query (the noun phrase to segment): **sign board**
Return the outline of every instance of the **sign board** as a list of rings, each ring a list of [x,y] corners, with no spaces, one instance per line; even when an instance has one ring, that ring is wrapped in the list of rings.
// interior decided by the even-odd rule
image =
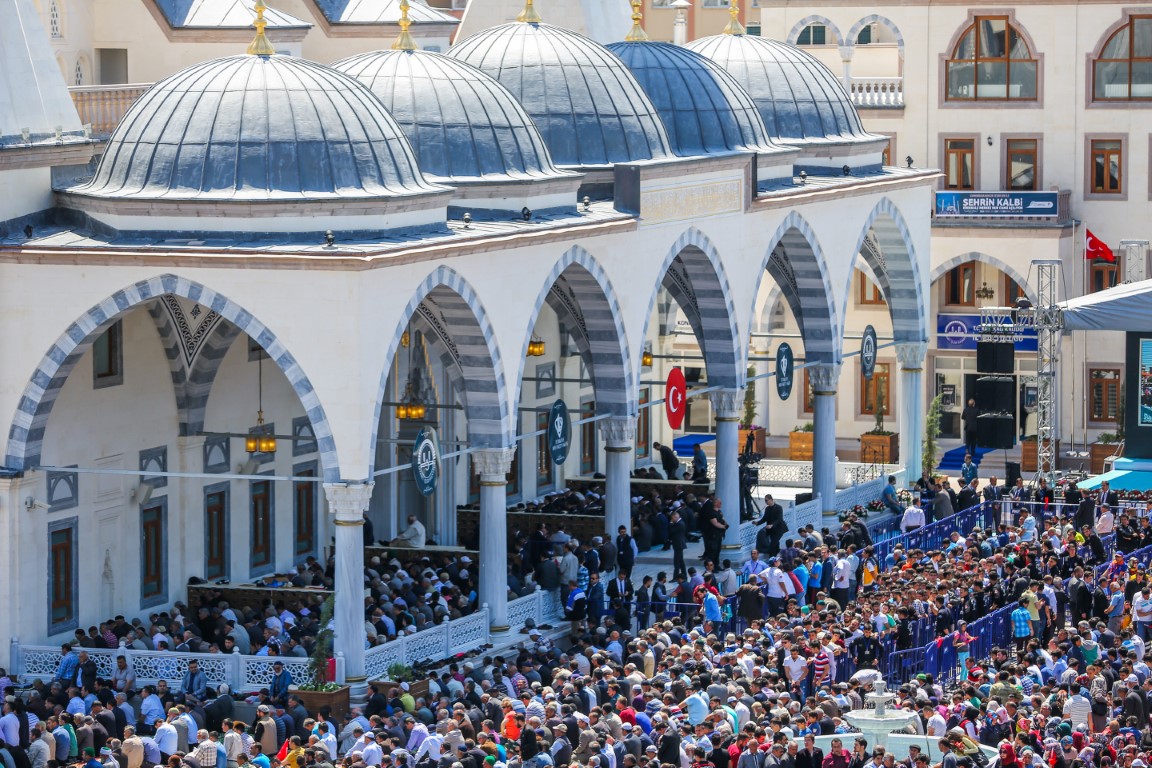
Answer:
[[[980,316],[976,314],[937,314],[937,350],[976,350],[979,334],[977,327],[980,322]],[[1024,328],[1015,342],[1015,351],[1020,352],[1035,352],[1037,348],[1037,336],[1035,328]]]
[[[792,392],[794,377],[794,356],[789,344],[782,342],[777,351],[775,365],[775,380],[777,392],[781,400],[787,400]]]
[[[940,191],[935,193],[935,216],[940,217],[980,217],[985,218],[1058,217],[1058,192],[1006,191]]]
[[[686,413],[687,390],[685,378],[681,368],[673,367],[669,372],[666,380],[665,403],[665,409],[669,426],[675,429],[680,429]]]
[[[558,399],[551,408],[547,428],[547,445],[553,464],[562,465],[567,459],[571,440],[571,422],[568,409],[563,399]]]
[[[412,469],[417,487],[422,495],[429,496],[435,491],[440,475],[440,451],[435,429],[425,426],[420,429],[413,446],[412,459]]]
[[[864,329],[862,337],[860,354],[861,370],[864,379],[871,380],[874,372],[877,358],[878,346],[878,342],[877,335],[873,326],[869,325]]]

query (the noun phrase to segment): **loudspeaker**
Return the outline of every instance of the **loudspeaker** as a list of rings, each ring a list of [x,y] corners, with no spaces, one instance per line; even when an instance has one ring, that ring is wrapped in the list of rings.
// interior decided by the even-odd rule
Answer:
[[[1014,374],[1014,355],[1015,351],[1013,342],[1001,342],[977,341],[977,371],[982,374]]]
[[[1015,418],[1010,414],[986,414],[977,417],[977,444],[981,447],[995,449],[1011,449],[1014,445]]]
[[[1002,377],[986,376],[978,379],[976,389],[976,399],[978,407],[984,412],[1000,413],[1013,410],[1015,402],[1015,380],[1011,377]]]
[[[1006,488],[1010,489],[1014,487],[1017,479],[1021,477],[1021,462],[1005,462],[1006,471],[1005,486]]]
[[[793,504],[798,505],[803,504],[811,501],[813,497],[813,493],[809,492],[802,493],[798,493]]]

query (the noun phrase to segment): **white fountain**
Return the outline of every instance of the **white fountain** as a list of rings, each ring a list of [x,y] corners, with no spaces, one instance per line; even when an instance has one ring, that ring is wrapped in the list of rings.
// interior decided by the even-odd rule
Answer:
[[[865,695],[865,702],[875,705],[873,709],[852,710],[844,714],[844,718],[867,739],[869,751],[876,746],[887,746],[887,737],[894,731],[900,730],[914,721],[917,716],[915,712],[899,709],[889,709],[888,705],[896,698],[895,694],[887,693],[884,681],[881,677],[874,682],[873,691]]]

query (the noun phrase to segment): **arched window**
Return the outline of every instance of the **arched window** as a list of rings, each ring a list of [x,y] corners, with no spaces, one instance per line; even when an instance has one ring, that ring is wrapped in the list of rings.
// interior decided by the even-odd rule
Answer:
[[[50,4],[49,13],[50,33],[52,38],[57,39],[62,38],[62,31],[61,16],[59,6],[56,0],[52,0]]]
[[[1038,64],[1023,37],[1007,16],[976,16],[973,23],[961,36],[947,63],[947,100],[1036,100]]]
[[[1104,45],[1093,64],[1094,100],[1152,100],[1152,16],[1130,16],[1128,23],[1116,30]]]
[[[81,56],[76,59],[73,76],[75,86],[81,86],[86,84],[86,64],[83,57]]]
[[[802,46],[821,46],[829,44],[829,38],[828,29],[824,24],[818,23],[813,23],[805,27],[800,33],[797,39],[797,45]],[[835,43],[834,38],[830,43]]]

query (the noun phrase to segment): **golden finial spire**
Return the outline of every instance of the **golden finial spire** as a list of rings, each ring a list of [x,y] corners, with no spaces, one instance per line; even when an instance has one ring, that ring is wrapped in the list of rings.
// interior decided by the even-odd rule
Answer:
[[[746,34],[746,30],[739,20],[739,9],[735,1],[730,3],[729,12],[730,19],[722,34],[735,35],[742,35]]]
[[[631,30],[625,38],[625,41],[632,42],[644,42],[650,39],[642,25],[643,14],[641,10],[642,6],[642,0],[632,0],[631,4],[632,8],[632,17],[633,25]]]
[[[392,50],[416,50],[417,46],[409,31],[411,23],[409,16],[410,5],[408,0],[400,0],[399,8],[401,13],[398,23],[401,31],[391,46]]]
[[[256,17],[253,23],[257,34],[247,50],[248,55],[263,56],[275,55],[276,51],[266,36],[265,31],[268,22],[264,19],[264,13],[266,9],[263,0],[257,0],[254,9]]]
[[[534,7],[534,0],[525,0],[525,6],[522,12],[516,17],[516,21],[526,23],[535,24],[543,22],[541,17]]]

